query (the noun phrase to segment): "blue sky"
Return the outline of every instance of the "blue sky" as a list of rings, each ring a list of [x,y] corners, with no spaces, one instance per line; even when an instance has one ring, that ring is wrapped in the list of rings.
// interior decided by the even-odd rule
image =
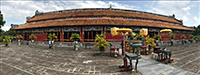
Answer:
[[[153,1],[149,0],[141,1],[132,0],[134,1],[129,0],[125,1],[120,0],[114,1],[115,0],[110,1],[106,0],[100,1],[91,1],[93,0],[86,1],[76,0],[78,1],[57,0],[53,0],[47,1],[49,0],[37,1],[39,0],[35,1],[28,0],[24,1],[20,0],[1,0],[1,9],[4,19],[6,22],[6,24],[1,28],[4,30],[9,30],[11,24],[22,24],[26,22],[26,17],[29,16],[33,16],[36,10],[37,10],[40,12],[46,12],[53,11],[70,9],[83,8],[108,8],[110,5],[111,4],[113,8],[126,9],[128,9],[142,11],[155,13],[169,16],[170,15],[175,14],[175,18],[183,20],[183,24],[187,26],[196,26],[200,25],[200,1],[196,0],[197,1],[191,0],[193,1],[186,0],[182,1],[174,0],[166,1],[168,0],[160,0]]]

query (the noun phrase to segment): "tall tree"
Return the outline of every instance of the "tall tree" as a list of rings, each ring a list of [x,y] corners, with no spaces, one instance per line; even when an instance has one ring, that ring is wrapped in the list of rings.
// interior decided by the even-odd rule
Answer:
[[[195,35],[200,35],[200,26],[199,24],[196,28],[195,26],[195,32],[194,30],[192,34]]]
[[[2,15],[0,10],[0,30],[2,25],[3,27],[4,25],[6,22],[7,21],[3,21],[3,13]]]

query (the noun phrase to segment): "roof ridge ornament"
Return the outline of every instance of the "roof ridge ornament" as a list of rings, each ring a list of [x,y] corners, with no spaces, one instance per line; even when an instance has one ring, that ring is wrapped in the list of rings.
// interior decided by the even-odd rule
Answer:
[[[111,3],[109,8],[111,9],[112,7]]]

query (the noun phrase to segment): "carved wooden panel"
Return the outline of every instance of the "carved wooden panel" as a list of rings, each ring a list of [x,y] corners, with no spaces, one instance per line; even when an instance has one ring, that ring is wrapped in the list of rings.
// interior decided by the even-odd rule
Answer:
[[[173,31],[176,33],[181,33],[181,31],[175,30]]]
[[[23,33],[21,32],[23,31],[19,30],[15,32],[18,34]]]
[[[23,30],[22,33],[30,33],[30,30]]]
[[[88,27],[83,27],[83,31],[102,31],[103,30],[101,26],[86,26]]]
[[[63,31],[66,32],[73,32],[71,31],[75,32],[79,32],[80,30],[80,28],[78,27],[63,27]]]
[[[149,28],[148,31],[151,32],[159,32],[161,30],[159,29],[153,28]]]
[[[45,28],[45,32],[60,32],[60,31],[59,27],[56,27],[52,28]]]
[[[141,28],[139,27],[129,27],[134,31],[140,31]]]
[[[34,29],[30,31],[33,33],[43,33],[43,29]]]

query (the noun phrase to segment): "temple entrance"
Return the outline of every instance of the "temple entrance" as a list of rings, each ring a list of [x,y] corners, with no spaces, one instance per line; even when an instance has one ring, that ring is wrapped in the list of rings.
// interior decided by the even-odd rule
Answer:
[[[94,41],[97,34],[101,34],[101,31],[84,31],[84,41],[89,42],[93,42]]]

